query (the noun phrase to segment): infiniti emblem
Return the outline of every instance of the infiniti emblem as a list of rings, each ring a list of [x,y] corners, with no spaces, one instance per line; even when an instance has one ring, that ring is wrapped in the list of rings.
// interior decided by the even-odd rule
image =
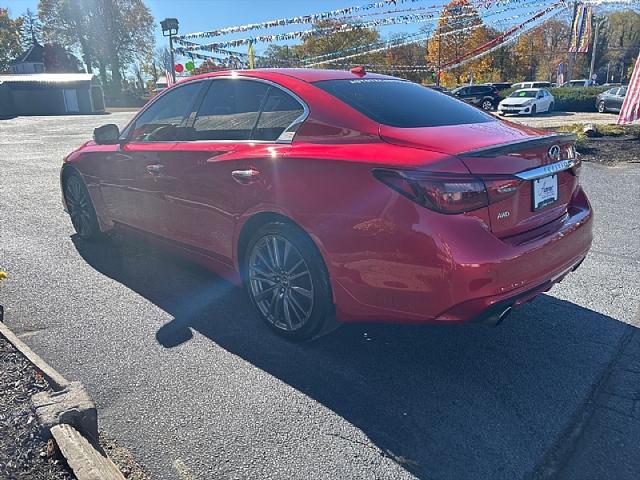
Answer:
[[[548,155],[552,160],[557,161],[560,159],[560,148],[558,145],[554,145],[548,150]]]

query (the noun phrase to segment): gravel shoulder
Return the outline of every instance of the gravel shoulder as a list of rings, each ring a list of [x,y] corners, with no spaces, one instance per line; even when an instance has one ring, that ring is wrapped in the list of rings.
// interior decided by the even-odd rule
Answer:
[[[64,461],[54,457],[54,450],[48,444],[48,433],[40,426],[30,399],[37,392],[51,391],[46,381],[20,353],[0,335],[0,478],[5,479],[38,480],[67,480],[75,478]]]

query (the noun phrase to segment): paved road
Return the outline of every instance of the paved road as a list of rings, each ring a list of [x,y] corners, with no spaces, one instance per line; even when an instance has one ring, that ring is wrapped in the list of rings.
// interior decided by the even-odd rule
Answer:
[[[124,123],[131,114],[117,113],[107,116],[17,118],[0,123],[0,266],[11,272],[0,297],[6,308],[6,321],[26,342],[68,378],[83,381],[97,402],[102,430],[128,448],[157,479],[260,478],[343,478],[514,479],[562,471],[566,478],[588,478],[603,468],[615,479],[627,478],[640,441],[613,442],[621,428],[590,422],[589,407],[617,368],[634,372],[620,363],[640,325],[640,217],[635,199],[640,198],[640,168],[629,166],[610,168],[585,165],[582,178],[597,213],[595,244],[583,266],[548,294],[519,309],[500,328],[456,327],[347,326],[313,344],[293,345],[273,336],[254,318],[244,293],[212,274],[140,242],[117,237],[104,245],[91,245],[78,240],[60,205],[57,176],[62,156],[89,136],[93,127],[106,122]],[[580,445],[594,438],[602,445],[611,445],[623,460],[608,466]],[[628,388],[628,380],[616,379],[619,388]]]

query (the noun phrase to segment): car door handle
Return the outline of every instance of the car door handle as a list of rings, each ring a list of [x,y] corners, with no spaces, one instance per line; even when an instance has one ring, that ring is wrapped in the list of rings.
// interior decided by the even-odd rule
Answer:
[[[248,169],[246,170],[237,170],[233,171],[231,175],[235,181],[243,185],[247,185],[257,181],[260,176],[260,172],[254,169]]]
[[[146,166],[146,169],[149,174],[154,175],[160,175],[162,171],[163,167],[163,165],[159,164],[151,164]]]

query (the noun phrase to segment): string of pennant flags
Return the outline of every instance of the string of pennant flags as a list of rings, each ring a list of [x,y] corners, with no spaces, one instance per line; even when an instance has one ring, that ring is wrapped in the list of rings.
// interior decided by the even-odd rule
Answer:
[[[402,4],[414,4],[423,2],[426,0],[386,0],[362,5],[349,7],[313,14],[280,19],[271,20],[263,22],[227,27],[208,31],[196,32],[175,37],[178,39],[184,39],[209,38],[226,35],[233,33],[245,32],[255,30],[268,29],[295,24],[311,24],[326,20],[348,16],[358,12],[389,7],[391,5],[396,6]],[[481,8],[488,8],[497,4],[518,2],[523,0],[471,0],[470,5]],[[435,9],[440,10],[447,5],[443,4],[441,5],[434,5],[422,6],[421,9]],[[380,13],[393,13],[393,11],[388,11]]]
[[[418,43],[426,40],[438,38],[473,30],[488,24],[478,24],[470,26],[433,34],[422,32],[407,35],[388,41],[377,42],[369,45],[352,47],[338,52],[333,52],[317,56],[304,59],[302,63],[306,66],[315,66],[323,64],[336,62],[342,59],[351,58],[364,54],[373,53],[371,50],[383,47],[382,50],[399,47],[413,43]],[[540,2],[530,2],[532,3],[507,8],[490,13],[485,16],[486,18],[526,7],[530,7],[534,5],[539,5]],[[495,23],[503,23],[530,15],[529,11],[519,14],[498,19]],[[457,15],[450,24],[455,24],[457,20],[464,16],[473,16],[475,13]]]
[[[437,11],[432,12],[400,15],[399,16],[354,23],[342,23],[323,28],[319,28],[272,34],[261,35],[253,37],[242,38],[211,43],[203,44],[187,41],[183,37],[174,39],[180,46],[180,52],[196,51],[196,50],[216,52],[220,52],[224,49],[231,48],[258,43],[269,43],[285,41],[342,32],[349,32],[360,29],[376,28],[390,25],[411,24],[429,22],[438,19],[441,14]],[[507,2],[519,3],[523,0],[501,0],[502,3]],[[459,13],[460,16],[467,16],[472,14]]]
[[[304,38],[308,35],[321,35],[338,31],[349,31],[359,28],[369,28],[382,25],[423,22],[439,18],[439,12],[404,15],[371,21],[337,25],[331,27],[247,38],[209,44],[201,44],[184,39],[193,35],[186,35],[177,40],[180,45],[173,50],[178,54],[192,59],[209,60],[229,65],[245,65],[254,63],[254,56],[226,49],[248,44],[252,51],[254,42],[286,40],[297,38]],[[389,41],[349,49],[303,60],[302,66],[312,67],[330,63],[335,64],[361,55],[374,53],[473,29],[481,25],[477,25],[431,35],[421,32]],[[501,48],[512,41],[509,38],[534,21],[561,6],[567,6],[562,0],[537,13],[532,17],[508,30],[485,45],[465,54],[463,58],[458,58],[441,67],[441,71],[451,69],[490,53],[497,48]],[[485,17],[496,15],[513,10],[527,8],[536,3],[529,0],[499,0],[495,2],[482,2],[487,9],[493,5],[516,4],[497,11],[488,12]],[[497,19],[501,23],[530,15],[530,10],[513,16]],[[210,54],[201,53],[202,51],[227,56],[221,59]],[[367,5],[386,5],[393,2],[386,1]],[[454,13],[457,18],[469,15],[462,12]],[[414,3],[421,0],[405,0]],[[412,68],[428,68],[413,66]],[[241,27],[247,28],[253,24]],[[416,9],[403,9],[407,11]],[[228,27],[231,29],[240,27]]]
[[[538,12],[530,18],[506,31],[483,45],[456,58],[447,63],[443,64],[440,69],[445,71],[457,68],[469,62],[477,60],[510,43],[517,40],[520,35],[536,28],[539,24],[531,25],[530,24],[540,21],[543,17],[547,20],[563,12],[561,7],[567,7],[563,0],[556,3]],[[528,28],[524,28],[529,24]]]

